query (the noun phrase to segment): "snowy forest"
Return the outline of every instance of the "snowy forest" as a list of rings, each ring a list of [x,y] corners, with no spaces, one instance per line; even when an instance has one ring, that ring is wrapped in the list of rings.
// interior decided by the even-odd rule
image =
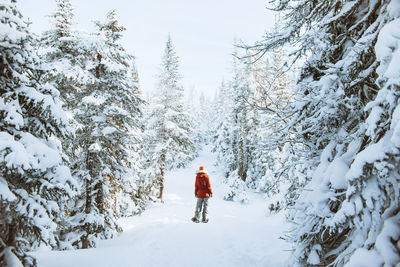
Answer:
[[[280,240],[288,245],[287,256],[280,265],[246,259],[237,264],[221,261],[210,266],[342,266],[350,267],[374,266],[399,266],[400,257],[400,0],[349,0],[343,1],[271,0],[265,5],[276,14],[275,25],[253,44],[238,40],[232,43],[231,75],[221,80],[214,97],[198,96],[182,86],[179,54],[174,45],[173,33],[166,39],[154,90],[146,96],[140,88],[140,69],[120,41],[126,30],[117,19],[116,11],[112,10],[100,21],[94,21],[94,32],[81,32],[74,22],[74,8],[69,0],[56,0],[56,10],[50,15],[51,27],[40,35],[33,32],[15,0],[0,0],[0,266],[40,266],[40,251],[47,247],[46,256],[56,252],[92,250],[124,235],[126,220],[138,220],[146,214],[170,205],[171,195],[165,195],[168,179],[191,166],[207,148],[214,159],[207,168],[221,174],[221,189],[210,206],[229,205],[250,213],[253,198],[260,197],[262,208],[254,221],[281,217],[286,230],[275,229]],[[108,266],[150,266],[139,261]],[[198,166],[193,165],[188,183],[194,191],[194,173]],[[242,226],[238,232],[253,228],[250,216]],[[195,231],[209,231],[188,221]],[[193,203],[189,203],[187,218],[192,217]],[[164,262],[164,266],[189,266],[176,263]],[[253,249],[258,253],[267,255],[267,249]],[[88,266],[80,261],[68,266]],[[208,227],[221,221],[211,218]],[[250,245],[257,237],[246,236]]]

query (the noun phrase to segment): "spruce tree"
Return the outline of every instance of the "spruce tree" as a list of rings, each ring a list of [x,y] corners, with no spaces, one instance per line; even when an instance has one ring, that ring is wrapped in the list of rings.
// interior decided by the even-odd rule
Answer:
[[[225,180],[229,186],[229,190],[225,194],[224,198],[227,200],[235,200],[243,202],[247,202],[246,189],[246,183],[248,171],[252,160],[254,147],[250,137],[252,134],[252,130],[257,122],[257,114],[253,108],[249,104],[248,99],[253,97],[253,91],[250,82],[250,66],[238,60],[237,55],[235,53],[233,64],[233,76],[232,80],[229,84],[227,95],[230,99],[227,103],[227,111],[222,115],[222,119],[219,125],[216,134],[215,145],[218,152],[218,157],[224,159],[222,167],[225,169]]]
[[[194,99],[190,105],[189,102],[187,107],[186,105],[186,109],[190,111],[189,114],[194,124],[197,125],[196,130],[195,139],[196,143],[200,143],[207,144],[207,129],[209,128],[210,116],[212,112],[210,107],[210,103],[208,103],[203,91],[201,91],[199,97]]]
[[[255,108],[259,113],[259,122],[254,132],[259,133],[252,139],[254,143],[254,159],[251,163],[252,169],[250,173],[249,182],[252,182],[249,186],[259,191],[266,193],[271,210],[277,211],[286,206],[285,196],[289,188],[292,189],[291,184],[297,182],[288,180],[288,167],[293,163],[288,159],[295,160],[288,152],[293,153],[293,146],[297,145],[287,142],[282,142],[281,137],[285,126],[289,120],[287,113],[287,108],[292,100],[293,83],[291,77],[291,71],[285,68],[284,48],[277,48],[266,54],[265,57],[254,61],[252,69],[252,75],[251,80],[254,85],[255,95],[252,101]],[[273,32],[279,32],[276,25]],[[292,176],[295,177],[300,178],[300,176]]]
[[[34,38],[13,0],[0,0],[0,18],[2,29],[0,33],[0,74],[0,200],[0,265],[5,266],[11,265],[17,256],[24,266],[36,266],[35,260],[29,256],[25,252],[37,247],[42,242],[52,247],[58,247],[57,226],[65,215],[65,204],[67,199],[73,197],[76,192],[77,184],[71,176],[69,168],[63,164],[65,159],[61,146],[62,139],[72,133],[66,115],[62,108],[59,93],[51,84],[42,84],[38,78],[46,72],[41,68],[39,59],[33,47]]]
[[[230,85],[230,89],[233,100],[230,115],[233,119],[232,129],[232,137],[231,142],[232,152],[234,160],[228,168],[235,173],[242,181],[246,181],[248,164],[250,157],[248,149],[248,142],[247,135],[250,127],[248,123],[250,122],[250,107],[247,101],[252,95],[250,84],[250,69],[248,65],[241,66],[241,62],[237,59],[236,60],[237,55],[234,55],[234,75]]]
[[[73,113],[80,100],[80,96],[86,85],[93,82],[93,78],[88,71],[92,54],[90,50],[90,36],[78,31],[73,28],[74,20],[74,15],[73,8],[69,0],[56,0],[56,10],[51,14],[52,28],[44,32],[38,45],[38,49],[41,57],[45,60],[45,65],[48,70],[41,78],[42,81],[51,83],[60,91],[60,95],[64,103],[65,107],[69,112]]]
[[[75,150],[77,154],[74,165],[74,174],[81,179],[83,186],[83,193],[77,201],[72,219],[74,226],[70,234],[65,237],[76,246],[84,248],[95,246],[98,238],[110,238],[117,232],[121,230],[116,221],[117,217],[135,214],[141,207],[133,207],[142,203],[138,185],[140,181],[138,176],[139,160],[137,151],[142,138],[141,119],[141,107],[142,103],[137,86],[137,75],[136,70],[133,66],[133,59],[119,43],[120,39],[125,28],[119,25],[115,17],[115,11],[111,11],[104,22],[96,22],[98,31],[92,43],[92,63],[89,71],[94,78],[94,82],[85,86],[74,118],[80,123],[76,135],[76,145]]]
[[[215,107],[215,111],[212,117],[210,126],[211,130],[212,151],[216,153],[217,158],[217,162],[222,166],[224,166],[226,157],[225,157],[229,143],[229,139],[227,135],[230,122],[230,119],[227,115],[229,111],[231,103],[231,97],[230,99],[227,83],[223,79],[219,87]]]
[[[398,55],[398,18],[400,11],[395,1],[360,1],[276,1],[276,10],[286,13],[286,29],[257,44],[256,48],[265,51],[289,43],[300,42],[299,49],[295,52],[295,56],[309,55],[303,67],[296,88],[295,103],[290,107],[293,117],[287,128],[295,132],[297,140],[304,148],[301,157],[306,158],[307,182],[290,214],[295,226],[288,239],[295,243],[291,266],[363,266],[395,266],[399,261],[399,225],[399,147],[397,130],[398,90],[398,70],[391,73],[387,71]],[[388,42],[388,38],[396,41]]]
[[[193,142],[194,126],[190,120],[189,116],[184,109],[184,89],[180,84],[181,75],[179,73],[179,59],[176,53],[169,35],[162,60],[157,91],[153,97],[152,105],[149,115],[147,127],[147,142],[149,146],[149,153],[147,159],[151,166],[151,172],[159,193],[158,198],[162,201],[164,185],[164,176],[167,169],[183,167],[195,157],[198,145]]]

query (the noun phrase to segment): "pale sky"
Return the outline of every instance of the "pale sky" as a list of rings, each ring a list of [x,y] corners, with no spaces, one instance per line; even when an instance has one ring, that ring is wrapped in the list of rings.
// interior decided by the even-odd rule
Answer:
[[[122,43],[127,50],[136,57],[136,64],[138,69],[141,89],[144,93],[156,87],[156,77],[167,38],[170,33],[177,53],[180,58],[180,71],[183,76],[182,85],[187,89],[193,88],[197,91],[202,91],[209,96],[213,96],[223,77],[229,80],[230,74],[232,46],[234,38],[238,38],[250,44],[260,39],[266,30],[273,26],[274,15],[266,9],[269,0],[111,0],[70,0],[75,10],[75,17],[76,27],[87,31],[93,30],[93,20],[103,20],[109,10],[116,9],[119,23],[127,28],[123,38]],[[33,32],[40,33],[50,27],[48,15],[55,10],[55,0],[19,0],[17,4],[25,18],[31,18]]]

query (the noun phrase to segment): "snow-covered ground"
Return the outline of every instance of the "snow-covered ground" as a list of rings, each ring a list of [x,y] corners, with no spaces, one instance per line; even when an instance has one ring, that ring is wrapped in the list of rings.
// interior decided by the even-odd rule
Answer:
[[[125,232],[115,239],[102,241],[97,248],[92,249],[69,251],[39,251],[32,254],[38,259],[38,267],[89,266],[103,267],[150,266],[176,267],[185,266],[261,266],[282,267],[289,254],[290,246],[279,238],[286,229],[284,218],[280,215],[266,216],[266,206],[262,196],[255,194],[249,194],[250,203],[245,205],[233,202],[227,202],[222,199],[224,186],[221,182],[221,174],[213,165],[213,155],[206,149],[188,168],[168,173],[165,180],[165,203],[152,205],[140,216],[125,219],[120,222]],[[209,216],[210,222],[207,224],[191,222],[195,206],[194,188],[195,172],[201,164],[208,169],[214,194],[209,203]]]

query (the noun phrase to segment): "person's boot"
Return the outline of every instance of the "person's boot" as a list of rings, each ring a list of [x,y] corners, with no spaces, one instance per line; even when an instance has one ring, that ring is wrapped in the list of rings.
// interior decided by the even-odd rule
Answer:
[[[194,216],[191,220],[196,223],[199,223],[199,220],[195,217]]]
[[[209,218],[203,217],[202,222],[204,223],[208,223],[209,220],[207,219]]]

